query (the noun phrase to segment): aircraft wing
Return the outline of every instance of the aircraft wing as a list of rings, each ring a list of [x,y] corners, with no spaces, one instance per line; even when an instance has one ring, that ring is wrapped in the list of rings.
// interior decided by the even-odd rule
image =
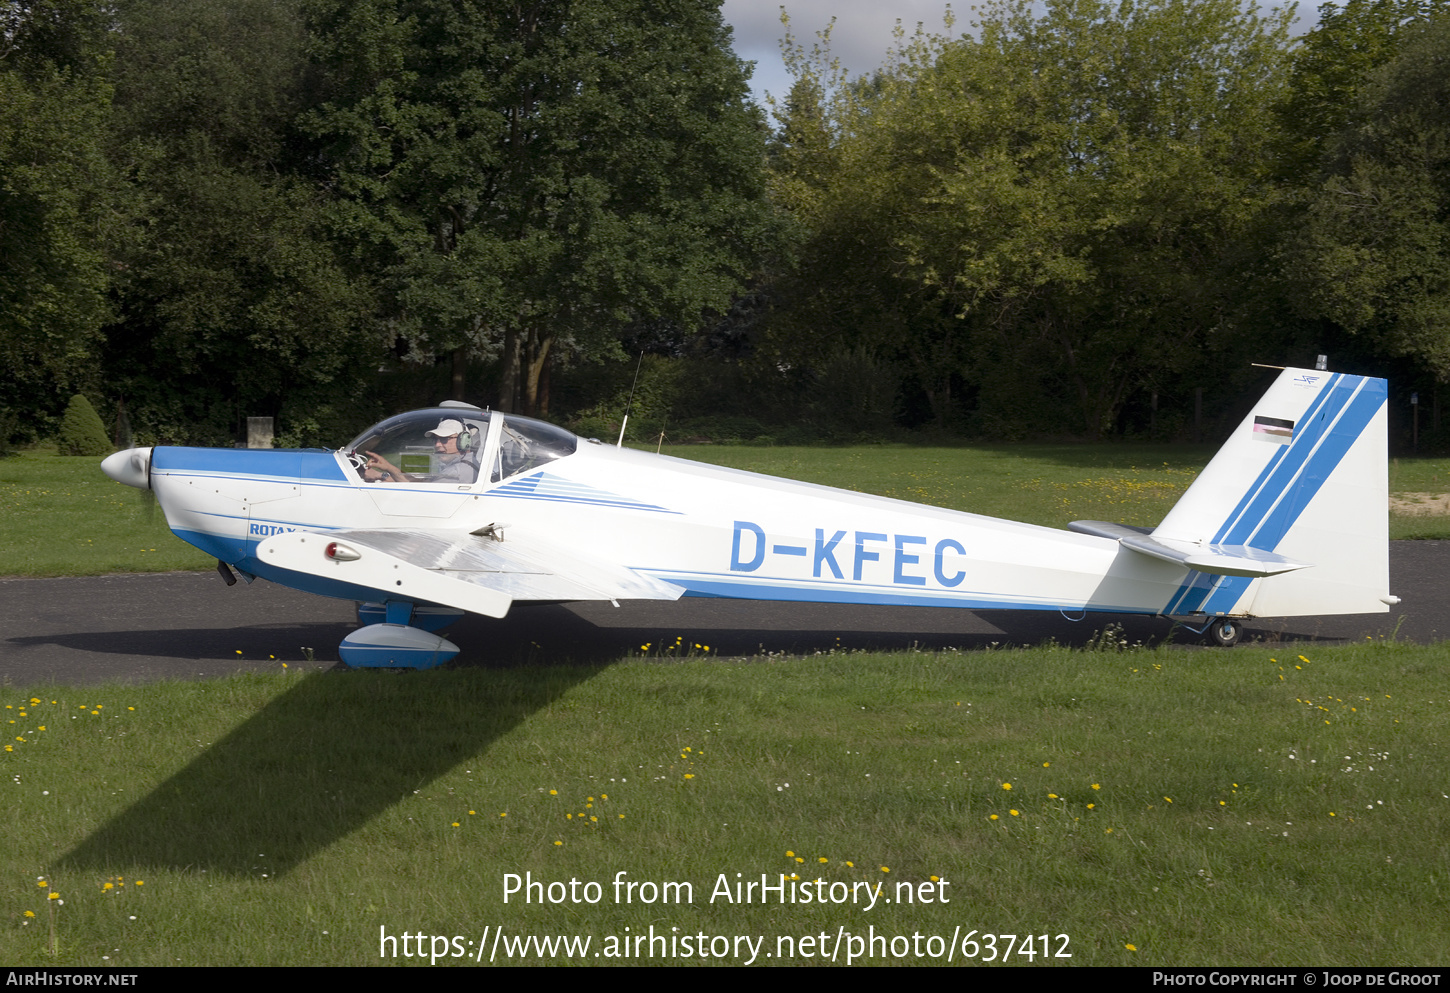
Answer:
[[[486,528],[484,534],[436,530],[362,530],[321,533],[291,532],[271,536],[258,545],[257,556],[271,566],[376,590],[381,600],[390,596],[434,603],[494,617],[504,617],[514,601],[561,601],[680,598],[684,589],[617,564],[599,561],[531,537],[503,539]]]
[[[1174,539],[1153,537],[1148,530],[1108,522],[1088,521],[1074,521],[1067,526],[1074,531],[1118,540],[1122,546],[1148,556],[1179,564],[1206,574],[1245,577],[1266,577],[1310,567],[1310,563],[1303,563],[1275,553],[1244,545],[1201,544]]]

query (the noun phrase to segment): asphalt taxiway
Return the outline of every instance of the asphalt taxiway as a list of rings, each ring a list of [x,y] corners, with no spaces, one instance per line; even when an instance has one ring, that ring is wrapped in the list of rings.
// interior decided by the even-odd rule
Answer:
[[[228,587],[212,572],[0,580],[0,613],[6,632],[0,639],[0,684],[21,687],[215,677],[235,672],[336,666],[338,644],[356,625],[353,603],[308,595],[261,581]],[[642,601],[517,607],[502,621],[469,615],[446,633],[462,650],[454,666],[501,666],[601,661],[639,652],[731,656],[814,653],[835,649],[974,648],[1042,643],[1085,644],[1110,624],[1122,625],[1121,638],[1153,645],[1166,639],[1196,647],[1201,640],[1164,619],[1101,614],[1067,617],[1057,613],[762,602],[691,598],[672,603]],[[1244,641],[1343,641],[1392,636],[1419,643],[1435,642],[1450,634],[1450,541],[1402,541],[1390,543],[1391,591],[1403,601],[1386,614],[1254,620],[1247,622]]]

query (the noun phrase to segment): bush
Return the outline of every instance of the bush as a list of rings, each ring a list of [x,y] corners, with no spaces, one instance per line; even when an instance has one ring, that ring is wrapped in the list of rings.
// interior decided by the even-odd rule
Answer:
[[[113,448],[101,420],[91,404],[83,395],[78,394],[72,398],[65,411],[57,438],[58,452],[62,455],[103,456],[111,453]]]
[[[19,433],[19,425],[18,418],[8,410],[0,407],[0,457],[8,456],[13,453],[15,436]]]

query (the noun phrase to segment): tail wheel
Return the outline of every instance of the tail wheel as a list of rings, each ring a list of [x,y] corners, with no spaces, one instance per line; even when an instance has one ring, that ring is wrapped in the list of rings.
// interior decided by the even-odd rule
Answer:
[[[1242,633],[1242,626],[1236,618],[1221,617],[1211,622],[1207,629],[1207,633],[1212,644],[1221,647],[1232,647],[1240,640]]]

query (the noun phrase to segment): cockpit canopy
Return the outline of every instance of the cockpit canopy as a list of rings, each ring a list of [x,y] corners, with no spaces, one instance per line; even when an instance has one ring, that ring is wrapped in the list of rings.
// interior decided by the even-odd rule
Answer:
[[[440,457],[435,450],[434,439],[447,420],[463,426],[458,435],[458,448],[464,460],[478,470],[477,481],[492,483],[538,467],[575,452],[578,438],[564,429],[531,418],[463,406],[447,406],[409,412],[386,419],[360,434],[343,450],[351,456],[381,455],[417,481],[440,474]]]

